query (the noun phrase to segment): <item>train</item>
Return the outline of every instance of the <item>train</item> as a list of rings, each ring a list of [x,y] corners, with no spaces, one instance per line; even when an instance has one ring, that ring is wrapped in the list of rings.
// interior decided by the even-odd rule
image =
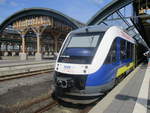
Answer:
[[[114,87],[119,79],[126,75],[134,69],[136,65],[137,60],[136,51],[137,42],[123,30],[119,26],[114,26],[107,28],[103,28],[97,25],[98,26],[89,26],[72,31],[68,34],[59,52],[58,56],[56,60],[54,76],[54,80],[55,88],[53,93],[57,99],[67,102],[77,104],[88,104],[93,102],[97,100],[100,96],[104,95]]]

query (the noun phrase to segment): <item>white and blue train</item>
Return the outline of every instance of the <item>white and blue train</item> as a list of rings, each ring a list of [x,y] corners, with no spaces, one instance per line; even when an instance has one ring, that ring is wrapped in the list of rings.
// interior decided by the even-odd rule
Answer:
[[[55,88],[54,93],[57,98],[67,102],[80,103],[80,104],[89,103],[95,101],[99,96],[104,94],[108,91],[113,88],[116,83],[116,80],[124,75],[134,69],[136,60],[135,52],[136,46],[136,41],[121,29],[118,27],[114,26],[104,30],[99,26],[90,26],[78,29],[73,31],[69,33],[63,44],[56,61],[55,71],[54,78],[55,84]]]

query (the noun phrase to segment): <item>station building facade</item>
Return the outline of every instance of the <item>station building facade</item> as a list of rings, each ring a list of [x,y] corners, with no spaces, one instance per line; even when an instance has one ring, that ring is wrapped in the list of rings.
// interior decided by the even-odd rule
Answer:
[[[53,55],[58,52],[62,44],[62,43],[66,36],[70,31],[79,28],[85,25],[57,11],[49,9],[35,8],[25,9],[16,13],[5,20],[0,26],[0,56],[20,55],[20,58],[23,60],[27,59],[27,56],[35,56],[35,59],[41,59],[45,56]],[[87,22],[86,26],[93,25],[99,25],[103,28],[113,26],[117,26],[121,27],[124,31],[134,38],[139,44],[150,50],[150,41],[149,37],[150,33],[149,31],[150,27],[150,17],[148,13],[150,10],[150,1],[146,0],[114,0],[100,10]]]
[[[54,55],[58,52],[66,36],[71,30],[76,29],[85,25],[78,21],[63,14],[57,11],[51,9],[37,8],[31,8],[29,9],[25,9],[14,14],[7,18],[0,26],[0,56],[20,56],[21,61],[22,60],[26,60],[28,56],[35,56],[35,60],[40,60],[44,57]]]

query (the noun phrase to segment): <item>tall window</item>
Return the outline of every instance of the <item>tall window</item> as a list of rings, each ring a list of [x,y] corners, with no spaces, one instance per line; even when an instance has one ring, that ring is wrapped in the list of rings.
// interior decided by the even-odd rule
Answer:
[[[135,45],[131,44],[131,49],[130,54],[131,56],[129,57],[133,58],[133,56],[134,46]]]
[[[130,52],[131,54],[130,50],[131,52],[131,43],[129,42],[127,42],[126,53],[127,51],[127,59],[128,59],[131,57]]]
[[[127,54],[126,56],[127,53],[126,52],[126,41],[125,40],[121,40],[120,43],[120,54],[121,60],[126,59]]]

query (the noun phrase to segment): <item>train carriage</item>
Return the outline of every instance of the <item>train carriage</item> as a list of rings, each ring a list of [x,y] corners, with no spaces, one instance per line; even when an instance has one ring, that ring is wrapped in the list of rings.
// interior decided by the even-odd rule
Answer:
[[[104,30],[99,26],[88,26],[90,27],[81,28],[77,30],[73,31],[68,35],[63,44],[57,59],[56,62],[54,79],[55,81],[55,89],[54,93],[57,98],[64,101],[83,104],[92,102],[98,99],[98,97],[104,94],[115,86],[117,79],[128,73],[135,68],[135,49],[136,41],[121,29],[115,26],[108,28]]]

